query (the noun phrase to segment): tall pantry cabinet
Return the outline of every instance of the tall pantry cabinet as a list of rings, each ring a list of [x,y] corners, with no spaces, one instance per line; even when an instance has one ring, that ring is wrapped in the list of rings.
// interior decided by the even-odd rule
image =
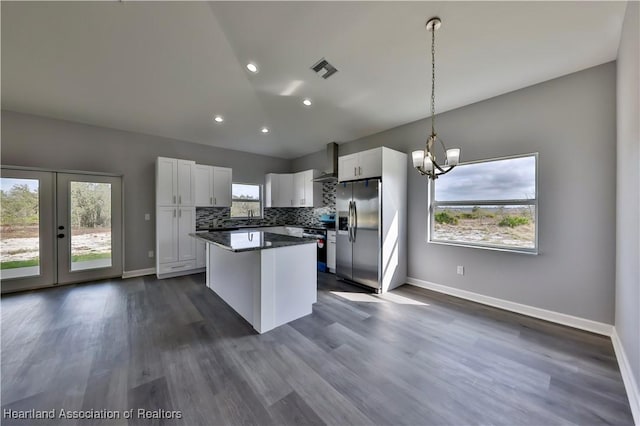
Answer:
[[[195,233],[196,214],[195,209],[195,161],[158,157],[156,163],[156,273],[159,278],[164,278],[192,272],[196,267],[196,240],[188,234]]]

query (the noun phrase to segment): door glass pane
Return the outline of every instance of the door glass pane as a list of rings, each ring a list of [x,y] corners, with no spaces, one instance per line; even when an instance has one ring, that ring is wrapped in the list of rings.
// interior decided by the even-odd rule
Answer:
[[[108,267],[112,267],[112,260],[111,239],[112,235],[111,222],[111,183],[82,182],[72,181],[70,188],[71,256],[71,271]]]
[[[39,245],[39,181],[35,179],[0,178],[1,198],[0,223],[1,227],[0,250],[1,259],[0,263],[2,279],[36,276],[40,274],[39,262],[40,258]]]

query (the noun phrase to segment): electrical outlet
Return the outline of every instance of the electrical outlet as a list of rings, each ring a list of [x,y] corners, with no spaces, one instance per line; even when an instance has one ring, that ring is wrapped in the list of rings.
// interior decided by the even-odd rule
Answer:
[[[145,221],[149,221],[150,219],[150,213],[145,213],[144,217]]]
[[[457,274],[460,275],[464,275],[464,266],[458,265],[457,268]]]
[[[155,251],[152,250],[148,251],[148,256],[149,258],[153,258],[154,256],[154,252]]]

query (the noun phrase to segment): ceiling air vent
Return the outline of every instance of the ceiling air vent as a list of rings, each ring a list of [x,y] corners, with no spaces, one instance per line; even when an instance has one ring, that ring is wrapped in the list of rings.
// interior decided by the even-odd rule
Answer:
[[[322,78],[327,79],[338,71],[335,67],[330,64],[326,59],[322,58],[322,59],[312,66],[311,68],[314,72],[319,73],[323,70],[325,70],[325,73],[321,75]]]

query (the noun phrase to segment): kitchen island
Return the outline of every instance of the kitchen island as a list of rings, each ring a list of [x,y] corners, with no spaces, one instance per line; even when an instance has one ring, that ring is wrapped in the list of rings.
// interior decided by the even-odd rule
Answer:
[[[236,230],[189,234],[193,237],[206,242],[206,285],[220,297],[249,323],[257,332],[262,333],[311,313],[313,303],[317,301],[316,239],[303,238],[255,230],[246,231]]]

